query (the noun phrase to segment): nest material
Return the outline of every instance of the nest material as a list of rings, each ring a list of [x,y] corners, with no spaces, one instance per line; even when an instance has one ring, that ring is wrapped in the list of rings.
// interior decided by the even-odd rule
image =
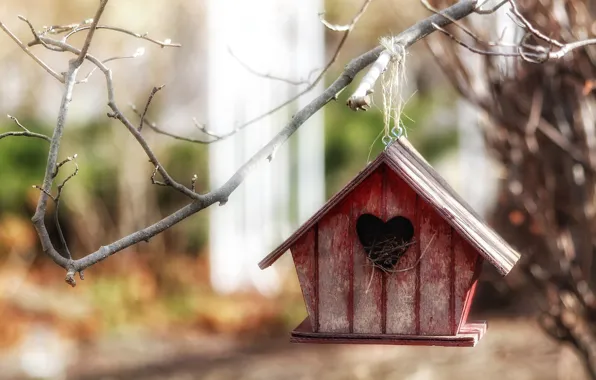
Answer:
[[[387,273],[391,273],[401,258],[406,252],[410,245],[415,244],[415,240],[406,241],[395,237],[387,237],[368,246],[364,246],[365,251],[367,254],[367,260],[370,262],[372,266],[380,269]]]

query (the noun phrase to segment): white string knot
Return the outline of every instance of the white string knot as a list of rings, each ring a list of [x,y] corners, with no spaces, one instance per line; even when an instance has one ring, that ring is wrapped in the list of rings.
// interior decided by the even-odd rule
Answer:
[[[391,57],[388,65],[382,76],[383,115],[384,119],[384,135],[382,140],[386,147],[390,145],[395,139],[399,138],[402,134],[407,136],[406,130],[401,121],[401,116],[405,102],[402,97],[402,87],[406,80],[405,66],[406,58],[406,48],[398,42],[396,38],[392,37],[385,37],[380,40],[381,45],[386,49],[382,54],[387,54]]]

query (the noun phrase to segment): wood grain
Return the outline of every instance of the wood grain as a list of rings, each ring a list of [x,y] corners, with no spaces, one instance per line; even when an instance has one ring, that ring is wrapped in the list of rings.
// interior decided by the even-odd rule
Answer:
[[[315,252],[316,245],[315,242],[317,225],[315,225],[292,246],[291,250],[297,275],[301,288],[307,311],[311,324],[317,332],[318,326],[318,306],[316,286],[317,265],[317,258]]]
[[[386,280],[386,334],[416,334],[417,308],[416,270],[412,269],[407,271],[388,274]],[[416,263],[418,255],[418,241],[416,221],[416,203],[417,195],[404,181],[391,170],[388,167],[385,171],[385,187],[384,191],[385,199],[385,220],[401,215],[409,219],[414,225],[416,243],[409,248],[396,266],[397,271],[411,267]]]
[[[463,325],[461,330],[458,334],[451,336],[431,336],[409,335],[369,334],[329,333],[313,333],[308,318],[292,331],[290,342],[296,343],[340,344],[363,344],[386,345],[440,346],[451,347],[474,347],[486,332],[487,326],[485,322],[477,322]]]
[[[419,218],[420,226],[420,246],[422,257],[420,264],[420,335],[451,335],[454,316],[450,314],[451,309],[450,304],[452,295],[451,274],[452,257],[451,252],[451,228],[435,211],[428,203],[419,198],[418,203],[418,210],[421,214]]]
[[[487,260],[503,275],[507,275],[521,256],[493,230],[483,220],[447,183],[410,144],[407,139],[401,138],[385,151],[386,157],[385,162],[392,168],[403,176],[408,184],[422,197],[437,210],[440,215],[459,233]]]
[[[382,321],[383,304],[382,291],[382,272],[371,266],[354,227],[350,232],[353,248],[353,276],[353,295],[354,299],[353,328],[353,333],[382,333],[383,326]],[[382,217],[383,177],[382,167],[375,171],[363,182],[358,186],[350,196],[352,202],[352,227],[356,225],[357,218],[366,213]]]
[[[455,257],[455,267],[456,273],[454,291],[455,315],[454,319],[456,324],[454,327],[454,332],[458,331],[460,325],[465,323],[464,307],[475,278],[475,273],[477,266],[477,262],[480,258],[476,250],[471,247],[470,244],[457,234],[452,234],[452,244]]]
[[[350,332],[351,297],[351,271],[353,262],[352,255],[353,244],[350,236],[351,226],[350,222],[351,214],[351,204],[349,200],[341,203],[331,210],[321,220],[318,225],[318,254],[319,302],[318,306],[319,314],[319,332]]]

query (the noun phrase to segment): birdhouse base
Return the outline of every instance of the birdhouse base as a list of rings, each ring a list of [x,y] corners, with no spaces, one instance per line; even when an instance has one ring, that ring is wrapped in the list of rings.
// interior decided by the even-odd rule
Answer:
[[[463,347],[474,347],[483,336],[487,329],[487,325],[485,321],[469,323],[462,325],[459,332],[453,336],[433,336],[411,335],[371,334],[339,333],[317,332],[313,332],[309,318],[306,318],[296,329],[292,331],[290,342],[295,343],[343,344],[366,344],[389,345],[407,345],[430,346]]]

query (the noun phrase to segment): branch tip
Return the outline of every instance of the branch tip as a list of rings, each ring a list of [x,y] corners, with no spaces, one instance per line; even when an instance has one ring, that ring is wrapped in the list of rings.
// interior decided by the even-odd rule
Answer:
[[[76,287],[76,282],[75,278],[76,272],[75,273],[74,269],[69,269],[67,272],[65,279],[65,282],[71,286],[72,288]]]

